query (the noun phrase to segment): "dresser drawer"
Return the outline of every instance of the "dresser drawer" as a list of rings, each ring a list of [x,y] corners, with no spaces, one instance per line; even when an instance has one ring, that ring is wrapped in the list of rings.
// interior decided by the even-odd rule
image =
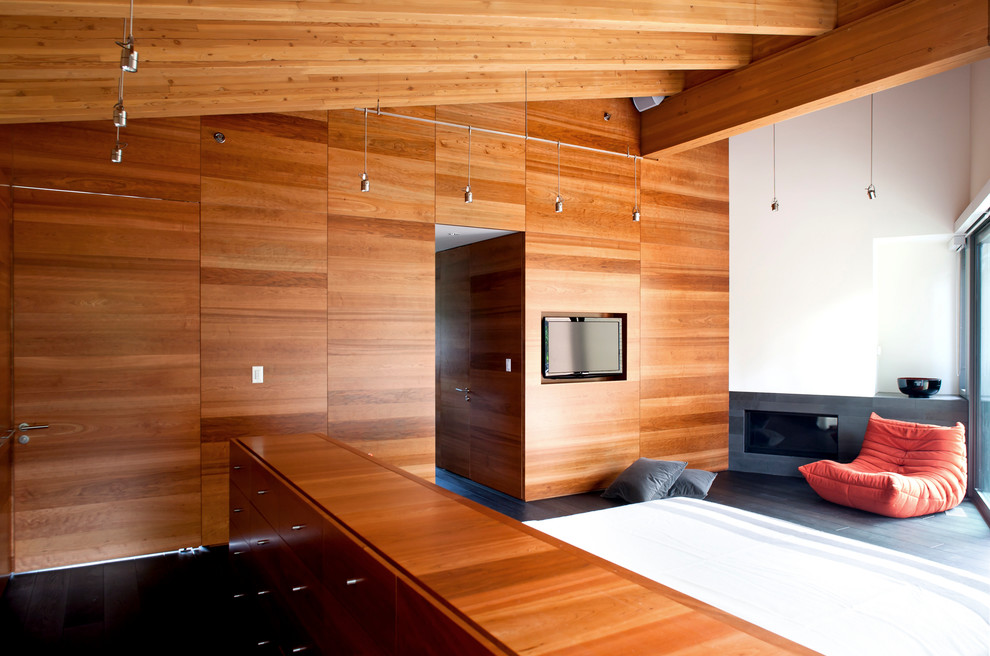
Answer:
[[[279,521],[276,528],[280,536],[301,562],[318,580],[322,578],[323,564],[323,537],[325,521],[320,513],[290,488],[286,488],[279,496]]]
[[[395,602],[396,576],[374,555],[332,523],[328,521],[324,528],[324,582],[330,592],[354,617],[383,650],[391,652],[395,644]]]
[[[251,478],[251,491],[247,495],[257,510],[267,521],[273,527],[278,525],[278,512],[279,498],[285,489],[284,485],[275,475],[270,472],[257,461],[253,461],[250,474]]]
[[[232,442],[230,448],[230,481],[232,487],[236,487],[246,494],[251,491],[250,475],[251,469],[255,462],[254,458],[242,447],[235,442]]]

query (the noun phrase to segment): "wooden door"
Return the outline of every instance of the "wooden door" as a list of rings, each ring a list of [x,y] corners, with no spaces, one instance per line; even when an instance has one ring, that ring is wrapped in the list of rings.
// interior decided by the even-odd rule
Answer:
[[[522,308],[523,304],[523,235],[518,233],[438,253],[437,262],[437,466],[519,498],[522,494],[523,352]]]
[[[11,383],[12,374],[11,351],[11,250],[12,193],[10,163],[11,151],[10,126],[0,128],[0,143],[7,143],[8,147],[0,150],[0,593],[2,593],[11,572],[12,519],[12,443],[10,439],[12,423],[12,406]]]
[[[471,452],[470,448],[471,418],[470,392],[462,392],[457,389],[470,389],[471,299],[470,264],[470,248],[466,246],[437,253],[436,322],[437,348],[437,383],[436,466],[465,477],[470,477]]]
[[[199,361],[199,204],[127,197],[16,189],[13,196],[14,244],[14,420],[49,427],[16,432],[14,459],[14,546],[15,572],[165,551],[200,545]]]

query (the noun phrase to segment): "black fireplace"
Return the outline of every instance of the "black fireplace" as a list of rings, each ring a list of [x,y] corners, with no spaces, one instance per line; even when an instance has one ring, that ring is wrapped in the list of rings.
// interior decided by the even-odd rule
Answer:
[[[838,460],[839,451],[838,416],[802,413],[746,410],[745,452],[752,453]]]

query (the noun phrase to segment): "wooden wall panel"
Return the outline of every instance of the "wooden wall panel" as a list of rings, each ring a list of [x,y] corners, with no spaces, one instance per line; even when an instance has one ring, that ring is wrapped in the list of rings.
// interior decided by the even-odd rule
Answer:
[[[335,437],[431,481],[434,477],[435,430],[435,322],[434,300],[435,266],[433,225],[418,222],[338,216],[329,217],[329,264],[330,288],[328,321],[329,383],[327,432]]]
[[[236,436],[326,430],[326,347],[327,259],[326,230],[327,130],[325,113],[295,115],[271,114],[203,118],[202,131],[203,176],[202,187],[202,424],[204,475],[204,528],[214,541],[224,541],[227,512],[227,440]],[[264,366],[264,383],[251,383],[251,366]],[[215,131],[225,135],[223,144],[213,139]]]
[[[15,184],[21,186],[199,202],[199,117],[132,120],[120,132],[121,141],[127,143],[121,163],[111,163],[110,156],[116,140],[115,130],[109,114],[112,103],[108,102],[107,121],[98,121],[18,125],[12,138],[16,155]]]
[[[526,119],[529,136],[563,142],[621,153],[639,154],[639,143],[640,115],[628,96],[610,99],[582,101],[548,101],[528,103]],[[611,118],[605,119],[606,112]]]
[[[360,192],[360,177],[365,168],[365,114],[354,109],[329,111],[329,213],[334,214],[378,219],[382,218],[433,223],[435,215],[435,125],[379,115],[372,109],[367,118],[367,171],[371,184],[369,192]],[[388,109],[389,112],[430,119],[435,119],[435,107]]]
[[[9,439],[8,430],[13,426],[12,405],[12,373],[11,294],[12,248],[11,232],[12,216],[12,128],[5,126],[0,129],[0,595],[2,593],[12,570],[12,455],[13,441]]]
[[[639,456],[640,318],[640,249],[639,242],[526,233],[525,302],[526,413],[525,418],[525,499],[532,500],[604,488]],[[541,384],[541,319],[544,312],[567,313],[604,312],[627,313],[627,381]]]
[[[560,152],[560,194],[563,201],[563,212],[557,213],[553,210],[558,187],[558,165],[556,144],[529,142],[527,149],[526,227],[528,232],[595,238],[604,238],[639,243],[640,225],[632,220],[634,205],[634,159],[561,147]]]
[[[441,126],[437,128],[436,172],[436,223],[506,230],[524,230],[526,218],[526,142],[520,138],[503,137],[476,131],[471,131],[470,140],[467,130]],[[464,191],[468,181],[468,154],[469,140],[471,152],[470,163],[470,182],[474,201],[469,204],[464,202]]]
[[[690,467],[720,470],[728,467],[728,325],[729,279],[728,141],[721,142],[645,164],[642,229],[642,330],[641,455],[647,457],[688,461]]]
[[[48,429],[32,431],[29,444],[15,444],[15,569],[21,571],[158,552],[201,544],[199,397],[199,211],[195,203],[18,189],[14,193],[15,420],[49,424]]]

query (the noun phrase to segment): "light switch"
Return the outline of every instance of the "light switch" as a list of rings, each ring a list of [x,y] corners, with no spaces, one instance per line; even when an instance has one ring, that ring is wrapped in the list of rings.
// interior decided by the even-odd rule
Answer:
[[[511,372],[511,358],[506,358],[505,361],[505,371],[507,372]]]
[[[263,383],[264,379],[264,366],[252,366],[252,383]]]

